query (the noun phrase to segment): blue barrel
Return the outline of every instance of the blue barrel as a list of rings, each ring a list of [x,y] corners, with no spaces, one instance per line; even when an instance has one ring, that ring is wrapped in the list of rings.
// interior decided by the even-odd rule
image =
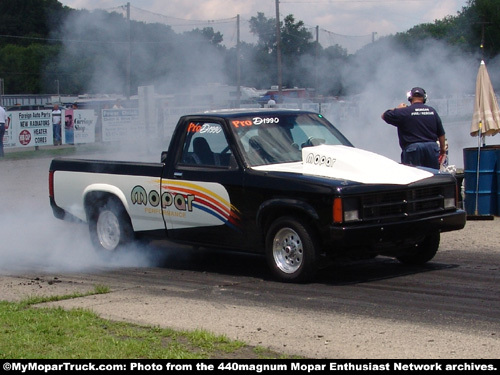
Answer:
[[[494,147],[485,146],[480,148],[479,171],[478,168],[478,148],[468,148],[464,149],[464,168],[465,202],[465,210],[468,215],[492,215],[497,214],[497,179],[495,178],[497,169],[498,148]],[[477,213],[476,210],[476,197],[477,199]]]
[[[497,154],[496,173],[496,179],[497,197],[497,202],[496,211],[495,215],[500,216],[500,148],[497,149]]]

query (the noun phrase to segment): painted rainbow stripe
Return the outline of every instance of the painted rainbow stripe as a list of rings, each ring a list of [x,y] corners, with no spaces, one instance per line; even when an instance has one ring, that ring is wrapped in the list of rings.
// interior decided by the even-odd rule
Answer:
[[[193,206],[215,217],[225,224],[237,230],[241,225],[240,220],[241,220],[239,210],[226,199],[215,192],[201,185],[184,181],[175,181],[169,180],[161,186],[162,188],[172,193],[191,194],[196,197]],[[218,185],[223,189],[224,189],[222,185]]]

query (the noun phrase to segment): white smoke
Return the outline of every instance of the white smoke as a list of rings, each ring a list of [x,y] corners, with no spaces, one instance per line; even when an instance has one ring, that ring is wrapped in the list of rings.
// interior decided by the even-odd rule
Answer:
[[[455,165],[459,168],[463,167],[463,148],[477,146],[477,139],[470,136],[476,77],[480,62],[479,56],[466,56],[442,42],[436,41],[422,41],[423,45],[419,54],[403,51],[393,43],[377,43],[370,47],[368,51],[359,53],[351,64],[347,65],[342,73],[345,86],[361,93],[351,98],[354,110],[348,111],[346,120],[335,123],[356,146],[380,153],[399,162],[400,154],[396,128],[385,123],[380,116],[387,109],[396,107],[400,103],[407,103],[406,92],[416,86],[423,87],[428,95],[427,104],[434,107],[442,118],[449,146],[449,163]],[[491,76],[498,77],[500,71],[494,62],[487,65]],[[491,137],[487,142],[498,143],[498,139]]]
[[[25,160],[5,160],[0,163],[0,175],[4,176],[2,183],[2,194],[0,194],[0,242],[0,274],[28,271],[51,272],[72,272],[93,270],[108,267],[139,267],[155,265],[159,258],[153,248],[132,248],[119,254],[111,259],[103,257],[92,247],[87,225],[58,220],[53,216],[48,197],[48,173],[50,160],[42,158]]]

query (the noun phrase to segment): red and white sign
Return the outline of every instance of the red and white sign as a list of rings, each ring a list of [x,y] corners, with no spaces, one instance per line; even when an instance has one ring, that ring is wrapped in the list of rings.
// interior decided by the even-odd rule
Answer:
[[[31,133],[27,130],[22,130],[19,134],[19,141],[21,145],[26,146],[31,142]]]

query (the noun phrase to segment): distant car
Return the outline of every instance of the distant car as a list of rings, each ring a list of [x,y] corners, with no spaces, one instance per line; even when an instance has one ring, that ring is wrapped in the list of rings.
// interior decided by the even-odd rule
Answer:
[[[272,95],[277,103],[292,102],[302,101],[310,99],[312,95],[310,90],[303,88],[296,88],[292,89],[281,89],[281,95],[279,90],[269,90],[256,101],[263,107],[269,100]]]

